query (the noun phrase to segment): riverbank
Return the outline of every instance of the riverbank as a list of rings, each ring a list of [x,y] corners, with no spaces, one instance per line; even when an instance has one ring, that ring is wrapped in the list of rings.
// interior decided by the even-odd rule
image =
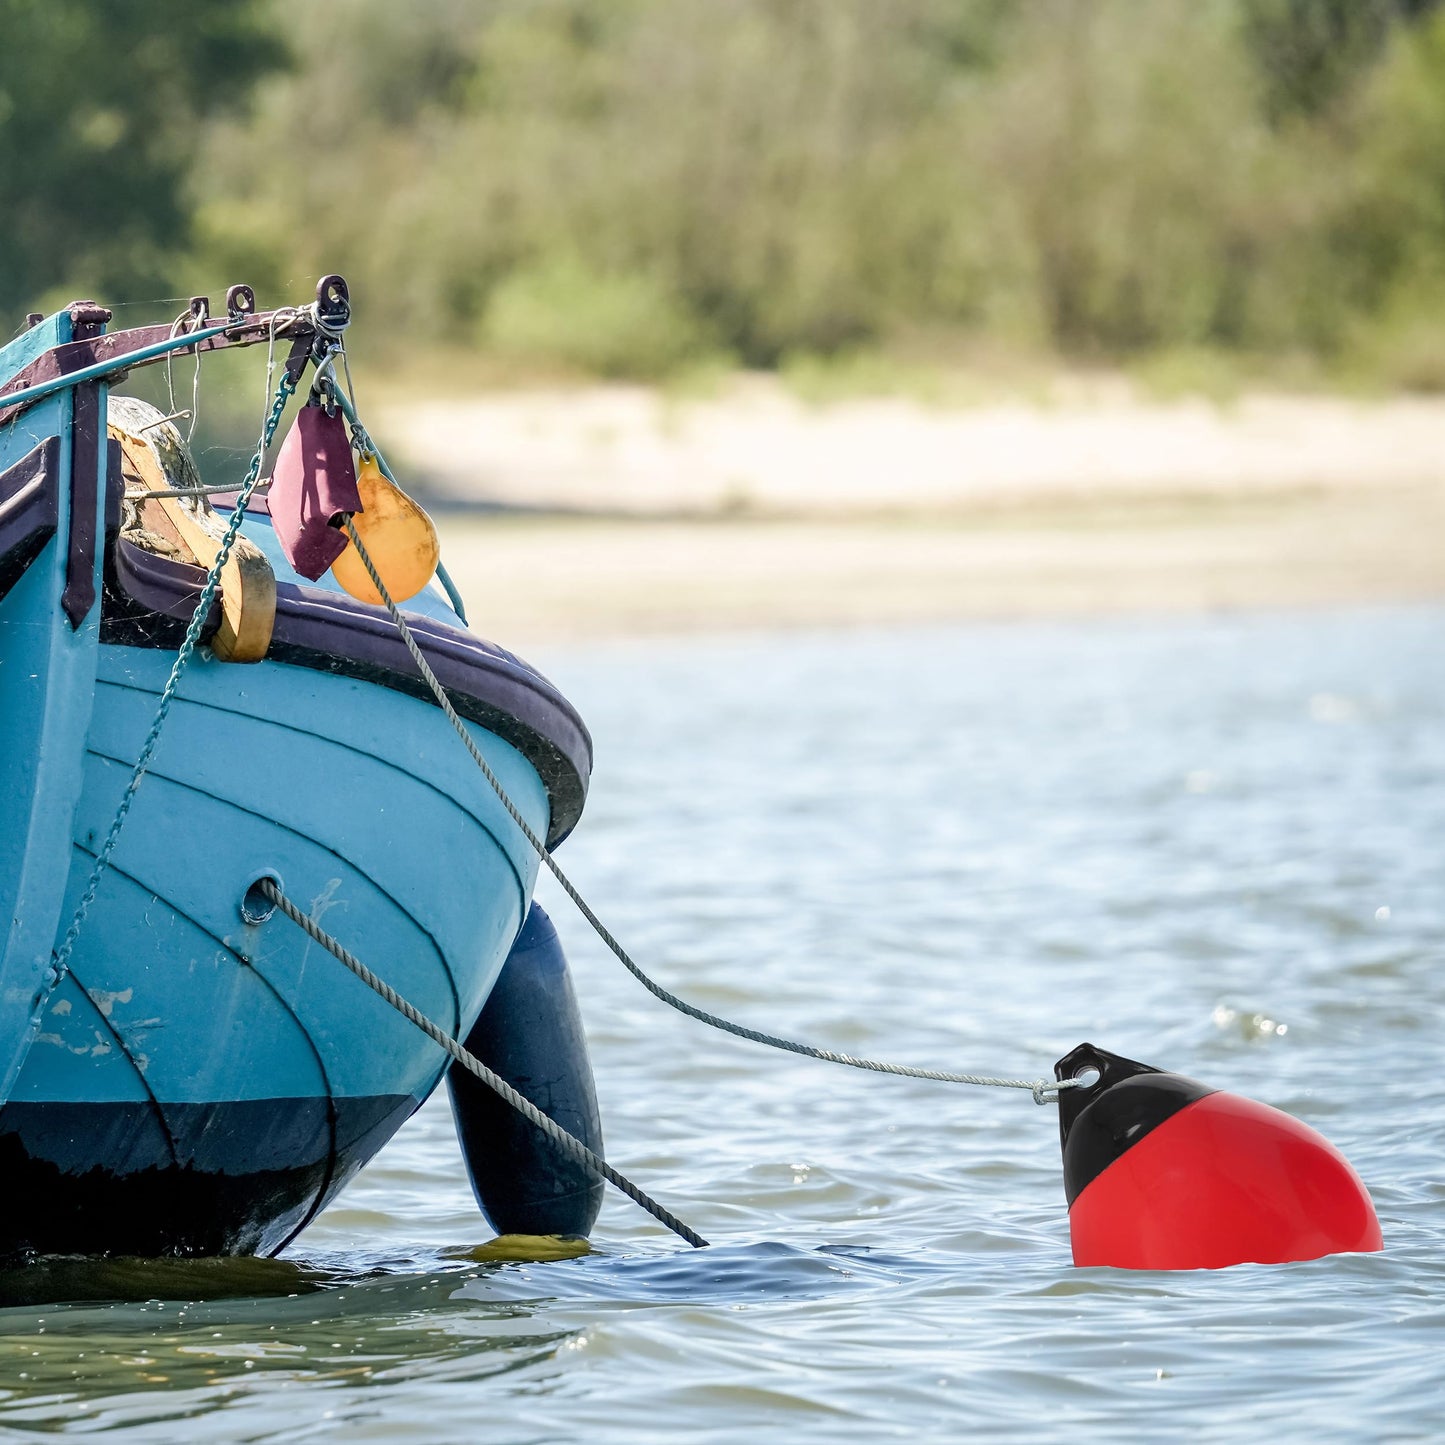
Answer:
[[[1445,595],[1445,401],[1409,398],[1370,402],[1327,397],[1251,396],[1225,408],[1204,401],[1150,402],[1107,380],[1047,406],[1014,400],[948,409],[898,397],[810,406],[769,382],[750,377],[718,397],[686,402],[638,387],[598,387],[386,404],[377,423],[412,483],[438,512],[448,562],[483,633],[515,640],[1103,612],[1199,610],[1428,599]]]
[[[523,646],[535,640],[1092,613],[1189,611],[1417,600],[1445,597],[1445,491],[1422,488],[1362,498],[1350,493],[1302,493],[1258,502],[1167,499],[1126,509],[1100,504],[998,513],[983,518],[910,518],[890,522],[609,520],[443,516],[444,556],[480,633]]]

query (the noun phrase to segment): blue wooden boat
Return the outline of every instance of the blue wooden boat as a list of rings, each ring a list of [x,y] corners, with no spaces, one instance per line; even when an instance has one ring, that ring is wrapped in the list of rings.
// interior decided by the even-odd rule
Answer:
[[[146,362],[173,328],[107,333],[104,309],[80,302],[44,320],[0,351],[0,912],[6,922],[0,976],[0,1252],[275,1253],[308,1224],[435,1088],[444,1071],[441,1051],[286,921],[266,923],[254,884],[269,876],[457,1038],[473,1028],[527,914],[539,862],[452,734],[384,610],[356,601],[328,578],[307,582],[287,564],[262,503],[252,508],[202,635],[217,645],[199,652],[183,677],[161,743],[61,977],[54,959],[142,746],[224,522],[205,499],[140,498],[140,492],[193,489],[196,479],[178,431],[141,403],[112,394],[118,372],[70,383],[116,362]],[[427,590],[406,605],[407,620],[492,767],[534,830],[555,845],[579,819],[591,771],[591,741],[577,713],[553,685],[517,657],[475,636],[443,595]],[[223,319],[194,308],[195,352],[284,339],[298,374],[313,353],[315,311],[259,316],[245,288],[234,288]],[[251,661],[221,660],[242,605]]]

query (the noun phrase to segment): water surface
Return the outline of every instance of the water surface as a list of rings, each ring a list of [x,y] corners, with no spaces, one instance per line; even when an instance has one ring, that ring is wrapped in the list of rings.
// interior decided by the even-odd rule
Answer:
[[[1141,1274],[1071,1268],[1054,1111],[1013,1094],[875,1077],[759,1050],[668,1013],[622,973],[553,890],[543,890],[577,969],[612,1159],[716,1243],[692,1253],[624,1200],[608,1199],[588,1259],[482,1266],[456,1254],[489,1235],[470,1200],[444,1101],[435,1100],[280,1262],[53,1263],[0,1280],[0,1426],[12,1433],[117,1431],[145,1441],[327,1439],[452,1441],[1058,1438],[1430,1438],[1445,1415],[1445,1145],[1440,1086],[1445,1056],[1445,611],[1416,609],[618,644],[537,657],[579,705],[596,735],[598,766],[586,819],[561,856],[600,911],[661,979],[711,1009],[837,1047],[942,1067],[1040,1075],[1082,1039],[1281,1106],[1329,1134],[1368,1181],[1386,1232],[1384,1254],[1215,1273]]]

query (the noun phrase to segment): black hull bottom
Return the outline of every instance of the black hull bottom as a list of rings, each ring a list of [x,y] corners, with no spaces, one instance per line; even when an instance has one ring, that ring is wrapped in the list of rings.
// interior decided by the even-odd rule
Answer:
[[[384,1145],[421,1102],[408,1095],[342,1099],[302,1098],[199,1104],[99,1103],[11,1103],[0,1109],[0,1257],[31,1253],[172,1256],[276,1253]]]

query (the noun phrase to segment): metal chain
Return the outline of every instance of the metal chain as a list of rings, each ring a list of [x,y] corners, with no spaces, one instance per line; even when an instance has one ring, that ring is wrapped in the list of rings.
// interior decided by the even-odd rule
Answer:
[[[623,965],[652,995],[690,1018],[746,1040],[799,1055],[869,1071],[938,1082],[1028,1090],[1039,1105],[1055,1100],[1061,1090],[1078,1085],[1076,1080],[1024,1079],[927,1069],[856,1057],[756,1030],[705,1011],[675,995],[647,975],[603,923],[557,863],[549,849],[528,824],[481,753],[419,647],[358,534],[350,514],[342,518],[348,534],[411,655],[436,700],[502,804],[533,849],[602,940]]]
[[[256,885],[264,896],[391,1006],[445,1050],[459,1064],[526,1118],[562,1151],[594,1175],[610,1183],[694,1248],[706,1248],[709,1242],[546,1114],[386,983],[286,896],[272,878],[261,878]]]
[[[102,877],[108,867],[137,792],[153,758],[178,687],[193,654],[244,518],[251,495],[258,483],[264,459],[286,405],[297,385],[284,370],[270,409],[264,421],[261,436],[216,555],[203,586],[182,643],[169,674],[149,730],[104,841],[97,854],[84,891],[42,983],[38,1004],[63,978]]]

